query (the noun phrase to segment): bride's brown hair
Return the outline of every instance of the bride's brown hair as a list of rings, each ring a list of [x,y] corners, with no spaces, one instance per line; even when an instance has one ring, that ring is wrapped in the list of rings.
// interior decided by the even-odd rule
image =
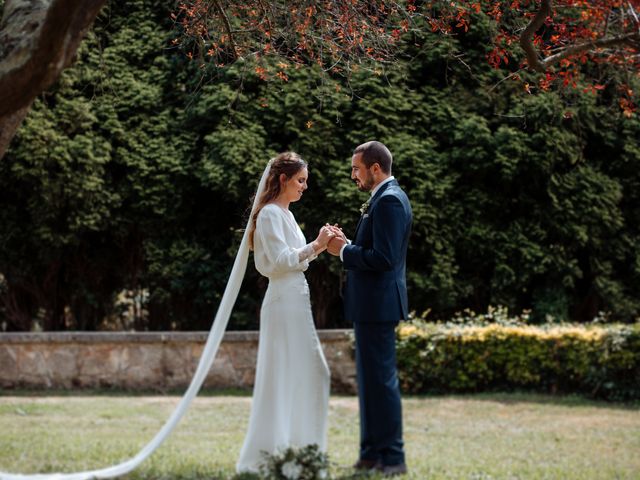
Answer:
[[[253,239],[258,215],[263,207],[267,204],[273,201],[280,195],[282,186],[281,187],[280,177],[283,173],[288,180],[301,170],[307,167],[307,163],[295,152],[284,152],[279,154],[270,161],[271,165],[264,191],[258,200],[254,214],[252,218],[249,233],[249,246],[252,251],[254,247],[254,243]]]

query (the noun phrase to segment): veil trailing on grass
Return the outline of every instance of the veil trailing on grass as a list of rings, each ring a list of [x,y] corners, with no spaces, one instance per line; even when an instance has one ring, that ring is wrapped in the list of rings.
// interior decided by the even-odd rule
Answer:
[[[173,412],[164,425],[151,441],[135,456],[119,464],[113,466],[95,470],[71,473],[31,474],[17,474],[0,471],[0,480],[77,480],[111,478],[123,475],[133,470],[157,449],[173,430],[186,412],[202,385],[212,365],[222,339],[243,280],[247,265],[249,253],[249,234],[251,222],[259,199],[264,190],[271,165],[271,160],[263,173],[257,189],[248,223],[246,228],[226,287],[196,371],[186,392]]]

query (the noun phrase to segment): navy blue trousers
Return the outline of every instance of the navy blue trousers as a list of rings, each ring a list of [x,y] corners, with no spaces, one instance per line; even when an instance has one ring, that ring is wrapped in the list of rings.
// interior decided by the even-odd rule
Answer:
[[[405,462],[402,435],[402,409],[396,361],[395,336],[395,328],[398,322],[387,322],[383,323],[354,323],[356,346],[356,361],[360,417],[360,459],[379,461],[385,465],[396,465]]]

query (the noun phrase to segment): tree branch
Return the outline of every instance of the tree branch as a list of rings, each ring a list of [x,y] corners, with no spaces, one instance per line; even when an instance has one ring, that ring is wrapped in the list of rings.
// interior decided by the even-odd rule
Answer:
[[[548,71],[549,67],[567,58],[584,52],[601,48],[606,48],[624,45],[626,44],[637,48],[640,43],[640,32],[636,32],[623,35],[602,38],[566,47],[559,52],[544,59],[540,58],[536,49],[533,43],[533,39],[536,31],[543,25],[547,17],[551,15],[551,0],[542,0],[540,8],[535,16],[520,36],[520,44],[525,52],[528,66],[534,70],[540,72]]]
[[[560,52],[544,59],[541,63],[545,69],[554,64],[559,62],[564,59],[590,50],[612,47],[626,44],[637,48],[640,43],[640,33],[633,33],[607,38],[603,38],[571,46],[564,49]]]
[[[226,32],[228,36],[231,47],[233,59],[234,61],[238,59],[238,55],[231,28],[229,20],[223,8],[218,0],[214,0],[214,4],[219,13],[222,20],[224,24]]]
[[[526,55],[528,65],[533,69],[540,72],[546,71],[546,68],[544,64],[540,59],[533,43],[533,38],[535,33],[544,23],[551,14],[551,0],[542,0],[542,2],[539,10],[533,19],[525,29],[520,36],[520,44]]]
[[[629,10],[634,18],[636,24],[638,28],[639,30],[640,28],[640,21],[631,2],[632,1],[628,1]]]

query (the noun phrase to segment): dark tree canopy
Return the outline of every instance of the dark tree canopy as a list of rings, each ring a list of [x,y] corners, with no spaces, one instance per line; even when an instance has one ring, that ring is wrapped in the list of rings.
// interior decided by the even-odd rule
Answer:
[[[620,107],[628,117],[636,110],[636,95],[628,77],[637,77],[639,69],[640,23],[638,16],[639,0],[538,0],[444,1],[346,0],[317,2],[312,0],[259,0],[253,3],[228,0],[191,0],[179,3],[172,16],[182,32],[172,43],[183,46],[187,55],[203,66],[210,64],[217,69],[241,60],[255,62],[255,70],[264,80],[271,76],[287,81],[291,67],[316,64],[331,74],[349,74],[362,68],[378,71],[380,66],[394,62],[407,40],[422,48],[431,48],[432,43],[424,44],[425,31],[439,32],[446,36],[467,32],[471,23],[489,20],[490,26],[481,42],[491,46],[484,60],[495,66],[510,62],[514,65],[511,75],[521,79],[526,91],[568,87],[597,91],[608,85],[617,91]],[[7,0],[4,5],[0,30],[0,159],[3,155],[35,97],[49,87],[72,62],[80,42],[106,0]],[[518,73],[523,66],[540,74],[532,78]],[[467,50],[457,52],[459,62],[469,61]],[[280,61],[263,62],[266,57]]]

